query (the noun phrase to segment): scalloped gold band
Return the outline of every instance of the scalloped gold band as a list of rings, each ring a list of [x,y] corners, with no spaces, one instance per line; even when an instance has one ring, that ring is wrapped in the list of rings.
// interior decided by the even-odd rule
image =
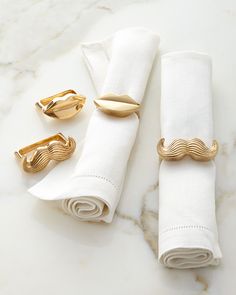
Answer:
[[[74,139],[70,137],[66,138],[63,134],[59,133],[52,136],[32,144],[21,149],[14,154],[21,160],[21,164],[24,171],[34,173],[40,171],[46,167],[51,160],[62,161],[68,159],[73,153],[76,147],[76,143]]]
[[[209,149],[203,141],[198,138],[190,139],[192,140],[177,139],[172,142],[169,146],[165,147],[164,144],[165,139],[161,138],[157,145],[157,151],[159,155],[159,156],[162,160],[173,161],[177,161],[182,159],[186,156],[188,156],[197,161],[209,161],[214,159],[217,154],[218,150],[218,144],[216,140],[213,141],[212,145]]]

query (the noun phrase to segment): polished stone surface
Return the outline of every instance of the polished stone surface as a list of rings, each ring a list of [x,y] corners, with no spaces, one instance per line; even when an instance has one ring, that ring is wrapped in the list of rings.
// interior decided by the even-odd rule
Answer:
[[[166,295],[235,294],[236,248],[235,228],[236,224],[236,124],[235,105],[236,89],[235,85],[236,51],[236,2],[232,0],[175,0],[141,1],[129,0],[115,1],[42,0],[8,1],[0,0],[0,138],[0,295],[28,294],[41,295],[57,294],[110,295],[122,294],[127,295],[159,294]],[[117,213],[112,224],[81,223],[62,213],[55,204],[41,201],[29,195],[26,189],[47,174],[48,170],[34,175],[27,175],[20,170],[13,154],[16,149],[59,131],[75,137],[82,144],[89,118],[94,107],[92,102],[95,92],[81,57],[80,42],[97,40],[103,38],[119,29],[137,25],[149,28],[157,32],[161,38],[160,54],[176,50],[196,50],[208,53],[213,59],[213,78],[215,135],[221,146],[217,161],[217,194],[216,199],[220,241],[223,257],[220,266],[194,270],[172,270],[164,268],[157,260],[158,212],[158,164],[155,145],[159,136],[160,70],[157,58],[147,90],[142,112],[140,129],[130,161],[124,189]],[[74,89],[88,96],[88,102],[78,117],[72,120],[60,122],[44,117],[34,109],[35,100],[69,88]]]

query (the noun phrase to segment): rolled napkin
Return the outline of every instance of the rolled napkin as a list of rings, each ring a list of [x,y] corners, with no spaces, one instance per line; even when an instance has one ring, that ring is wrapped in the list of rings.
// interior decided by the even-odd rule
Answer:
[[[159,200],[159,261],[167,267],[180,269],[202,267],[209,265],[216,265],[219,261],[221,254],[219,247],[215,211],[215,161],[200,162],[186,157],[179,161],[169,161],[163,160],[160,165]],[[206,54],[192,52],[175,52],[162,56],[162,64],[161,131],[166,147],[176,139],[187,139],[200,138],[209,148],[212,144],[213,136],[212,102],[211,83],[211,60]]]
[[[135,139],[139,123],[139,118],[135,113],[123,118],[114,117],[103,113],[99,110],[95,110],[90,120],[82,153],[74,171],[63,183],[58,184],[58,180],[54,177],[53,184],[49,175],[47,177],[30,189],[30,193],[42,199],[49,200],[61,200],[64,211],[77,219],[87,221],[100,221],[111,222],[120,197],[127,164]],[[97,90],[101,96],[111,92],[120,95],[128,95],[138,103],[141,103],[159,43],[159,37],[150,31],[142,28],[130,28],[118,32],[111,38],[104,41],[90,44],[84,44],[82,47],[84,57],[92,79]]]

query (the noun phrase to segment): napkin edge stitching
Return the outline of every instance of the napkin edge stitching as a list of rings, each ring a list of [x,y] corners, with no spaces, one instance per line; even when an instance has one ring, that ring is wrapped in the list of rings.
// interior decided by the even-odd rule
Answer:
[[[82,175],[76,175],[76,177],[89,177],[93,178],[93,177],[104,180],[105,181],[112,185],[115,189],[115,190],[119,191],[118,187],[110,180],[107,178],[103,176],[92,174],[84,174]]]
[[[178,230],[193,229],[206,230],[212,232],[212,230],[205,226],[199,225],[184,225],[180,226],[174,226],[166,229],[159,233],[159,235],[165,234],[167,232]]]

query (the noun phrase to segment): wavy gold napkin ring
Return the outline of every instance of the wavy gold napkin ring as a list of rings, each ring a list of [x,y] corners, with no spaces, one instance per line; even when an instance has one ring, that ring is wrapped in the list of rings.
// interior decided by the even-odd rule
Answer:
[[[56,94],[52,96],[45,98],[41,99],[40,101],[36,103],[36,106],[46,115],[53,118],[62,119],[68,119],[73,117],[78,113],[80,112],[85,103],[86,99],[85,97],[79,94],[75,91],[70,89]]]
[[[157,145],[157,151],[161,159],[169,161],[177,161],[182,159],[186,156],[190,156],[193,160],[200,161],[209,161],[214,159],[218,151],[218,144],[216,140],[213,140],[212,147],[208,148],[203,141],[198,138],[190,139],[192,140],[177,139],[172,142],[169,146],[165,147],[164,144],[165,139],[161,138]]]
[[[137,113],[140,107],[140,104],[138,103],[128,95],[119,95],[111,93],[109,93],[105,95],[94,100],[94,102],[97,108],[101,111],[109,115],[117,117],[126,117],[132,114],[133,113]]]
[[[40,171],[46,167],[51,160],[62,161],[68,159],[73,153],[76,147],[76,142],[72,137],[68,137],[68,140],[63,134],[59,133],[52,136],[32,144],[23,148],[16,152],[15,151],[15,155],[21,160],[21,164],[24,171],[34,173]]]

